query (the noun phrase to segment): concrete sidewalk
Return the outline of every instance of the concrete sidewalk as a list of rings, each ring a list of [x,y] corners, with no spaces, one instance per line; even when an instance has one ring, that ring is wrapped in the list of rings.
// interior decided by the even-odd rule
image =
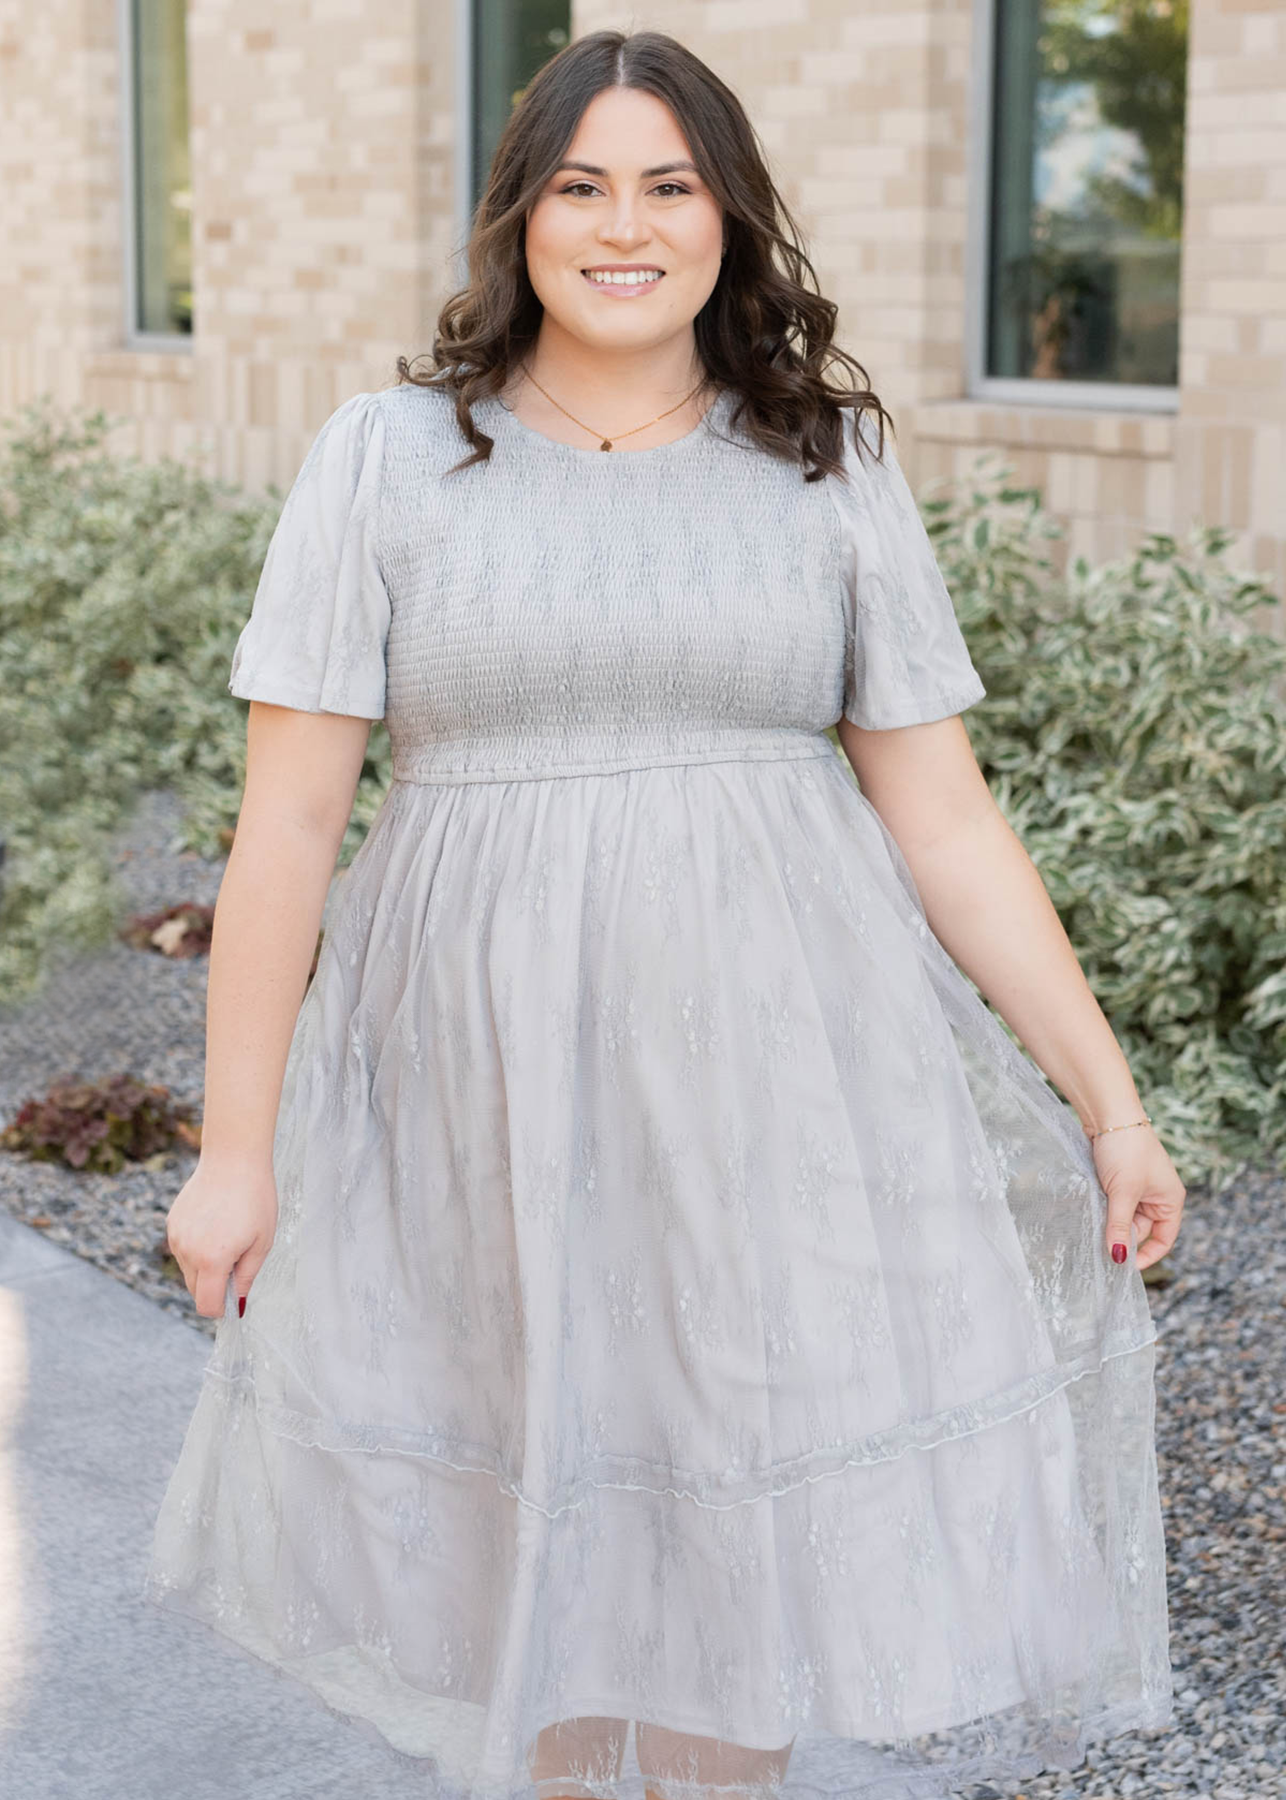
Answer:
[[[0,1211],[0,1793],[8,1800],[252,1800],[364,1800],[430,1794],[429,1768],[409,1772],[290,1682],[198,1626],[168,1615],[140,1598],[152,1526],[211,1352],[211,1341],[110,1275]]]

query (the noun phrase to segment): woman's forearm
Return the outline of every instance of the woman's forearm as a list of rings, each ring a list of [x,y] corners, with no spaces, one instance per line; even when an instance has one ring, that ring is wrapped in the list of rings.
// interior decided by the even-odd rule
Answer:
[[[1037,869],[997,806],[906,856],[933,931],[953,959],[1006,1021],[1049,1079],[1058,1086],[1089,1131],[1143,1117],[1142,1105],[1125,1057],[1091,989]]]
[[[335,831],[313,827],[279,816],[242,812],[219,892],[212,934],[208,988],[202,1159],[224,1164],[270,1161],[285,1064],[305,987],[338,848]]]

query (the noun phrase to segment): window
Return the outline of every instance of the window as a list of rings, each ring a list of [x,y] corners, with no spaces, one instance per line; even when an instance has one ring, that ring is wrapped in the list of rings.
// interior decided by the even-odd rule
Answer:
[[[470,149],[471,185],[469,208],[471,214],[483,192],[492,156],[502,131],[527,82],[547,60],[570,41],[570,0],[475,0],[472,9],[472,127]]]
[[[127,207],[129,275],[127,338],[190,337],[192,322],[191,208],[185,0],[124,0]]]
[[[1176,387],[1178,373],[1179,288],[1188,0],[993,0],[984,287],[977,359],[980,389],[992,395],[1021,382],[1029,399],[1036,384],[1045,397],[1158,405],[1158,391]]]

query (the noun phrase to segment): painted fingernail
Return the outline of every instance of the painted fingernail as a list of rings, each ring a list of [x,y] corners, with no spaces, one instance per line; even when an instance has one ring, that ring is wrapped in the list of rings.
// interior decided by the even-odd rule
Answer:
[[[244,1315],[246,1300],[246,1296],[239,1296],[238,1303],[238,1309],[239,1317]]]
[[[1113,1243],[1111,1253],[1113,1261],[1119,1264],[1124,1262],[1127,1257],[1127,1246],[1122,1242]]]

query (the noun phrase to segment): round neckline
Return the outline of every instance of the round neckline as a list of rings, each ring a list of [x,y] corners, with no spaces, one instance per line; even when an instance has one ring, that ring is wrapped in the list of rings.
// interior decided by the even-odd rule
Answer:
[[[650,446],[640,450],[603,451],[597,447],[573,445],[550,437],[522,421],[508,404],[498,394],[488,397],[507,421],[513,431],[555,452],[565,452],[575,458],[595,458],[601,463],[606,461],[662,457],[692,445],[705,435],[708,422],[719,408],[723,407],[731,390],[721,388],[696,425],[688,432],[663,444]]]

